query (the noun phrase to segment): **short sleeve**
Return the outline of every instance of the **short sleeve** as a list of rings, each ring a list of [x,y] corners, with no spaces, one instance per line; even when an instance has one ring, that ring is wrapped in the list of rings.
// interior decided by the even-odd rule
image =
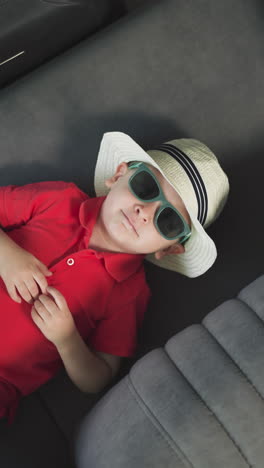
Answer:
[[[117,286],[112,294],[108,303],[106,317],[100,321],[87,343],[89,347],[94,350],[123,357],[133,356],[137,346],[137,338],[138,332],[142,324],[144,316],[148,303],[150,295],[147,285],[140,290],[136,295],[131,296],[131,290],[129,301],[121,301],[124,294],[124,287],[121,291],[121,285],[117,283]]]
[[[22,186],[11,185],[3,187],[0,187],[0,227],[8,229],[25,224],[36,214],[41,210],[45,210],[60,197],[63,196],[62,191],[75,187],[73,183],[69,183],[61,181],[55,181],[51,182],[41,182],[29,184]]]

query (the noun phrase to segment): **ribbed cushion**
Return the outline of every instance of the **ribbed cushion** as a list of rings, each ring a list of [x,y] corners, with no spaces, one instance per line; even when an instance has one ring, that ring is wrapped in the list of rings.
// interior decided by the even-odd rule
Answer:
[[[239,293],[238,299],[227,301],[206,316],[201,325],[190,326],[169,340],[164,349],[157,349],[147,354],[134,365],[128,375],[99,401],[84,421],[77,442],[76,459],[79,468],[105,468],[111,466],[118,468],[159,468],[163,467],[183,468],[239,468],[250,467],[263,468],[264,449],[264,325],[259,316],[264,312],[264,275]]]

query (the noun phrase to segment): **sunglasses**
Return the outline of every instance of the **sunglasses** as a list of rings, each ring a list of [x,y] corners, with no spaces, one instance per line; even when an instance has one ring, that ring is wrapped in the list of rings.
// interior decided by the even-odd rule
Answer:
[[[179,240],[182,245],[191,235],[191,231],[188,225],[182,216],[176,208],[166,200],[166,199],[159,183],[153,172],[142,162],[133,163],[133,162],[129,164],[129,169],[136,169],[129,179],[129,188],[133,195],[139,200],[147,203],[150,202],[160,201],[161,203],[160,207],[155,211],[154,222],[156,228],[162,237],[168,240],[180,239]]]

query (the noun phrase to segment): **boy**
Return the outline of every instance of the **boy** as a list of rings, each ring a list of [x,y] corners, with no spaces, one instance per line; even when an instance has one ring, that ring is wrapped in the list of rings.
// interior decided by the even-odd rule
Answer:
[[[12,420],[20,397],[32,392],[55,374],[62,362],[70,378],[83,392],[97,392],[107,384],[119,369],[121,357],[130,356],[135,350],[137,329],[141,325],[149,297],[149,290],[145,281],[143,262],[145,256],[156,264],[192,277],[202,274],[212,265],[216,257],[215,245],[204,230],[219,214],[223,207],[229,190],[228,181],[216,158],[206,146],[195,140],[187,139],[175,140],[147,153],[128,136],[118,132],[104,134],[99,153],[95,174],[95,187],[98,198],[91,199],[72,183],[56,182],[43,182],[20,187],[12,186],[0,188],[0,298],[1,302],[0,377],[0,416]]]

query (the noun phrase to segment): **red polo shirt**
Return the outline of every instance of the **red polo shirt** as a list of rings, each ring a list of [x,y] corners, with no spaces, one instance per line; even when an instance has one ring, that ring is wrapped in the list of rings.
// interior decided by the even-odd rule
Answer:
[[[0,225],[16,243],[34,255],[54,273],[51,277],[47,277],[47,281],[64,295],[80,333],[91,349],[120,356],[131,356],[135,350],[137,331],[141,324],[149,297],[149,289],[145,280],[142,255],[100,252],[88,248],[89,240],[104,198],[90,198],[74,184],[59,181],[34,183],[24,186],[9,186],[0,188]],[[20,305],[10,298],[0,277],[0,417],[14,413],[19,397],[31,393],[54,375],[62,363],[55,346],[47,340],[31,319],[31,305],[22,300]]]

